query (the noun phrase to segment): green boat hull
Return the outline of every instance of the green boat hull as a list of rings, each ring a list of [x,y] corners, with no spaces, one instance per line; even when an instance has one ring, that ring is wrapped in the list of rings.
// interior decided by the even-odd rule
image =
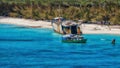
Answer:
[[[86,43],[87,39],[84,39],[80,40],[62,40],[62,42],[69,43]]]

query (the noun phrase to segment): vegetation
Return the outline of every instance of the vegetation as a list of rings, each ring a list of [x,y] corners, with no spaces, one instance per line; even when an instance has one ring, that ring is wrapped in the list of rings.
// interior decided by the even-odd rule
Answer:
[[[82,19],[82,20],[95,22],[98,21],[108,21],[112,23],[110,24],[120,24],[120,0],[0,0],[0,15],[3,16],[17,17],[30,19],[34,19],[39,20],[39,19],[44,20],[50,20],[55,17],[60,16],[65,17],[67,19],[78,20]]]

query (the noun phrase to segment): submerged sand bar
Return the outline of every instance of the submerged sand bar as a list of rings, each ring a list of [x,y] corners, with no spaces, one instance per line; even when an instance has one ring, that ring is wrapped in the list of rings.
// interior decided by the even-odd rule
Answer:
[[[52,28],[51,22],[43,21],[39,20],[37,21],[29,19],[18,18],[6,17],[0,17],[0,23],[3,24],[11,24],[21,26],[27,27],[40,28]],[[110,27],[106,26],[103,26],[95,24],[82,24],[81,27],[83,34],[120,34],[120,26],[108,26]]]

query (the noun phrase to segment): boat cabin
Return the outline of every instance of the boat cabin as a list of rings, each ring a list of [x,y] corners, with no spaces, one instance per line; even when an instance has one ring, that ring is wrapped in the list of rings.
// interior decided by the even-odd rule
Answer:
[[[73,21],[67,20],[63,19],[65,18],[59,17],[57,17],[53,19],[52,22],[53,30],[56,32],[63,34],[82,34],[82,32],[80,28],[80,24]]]

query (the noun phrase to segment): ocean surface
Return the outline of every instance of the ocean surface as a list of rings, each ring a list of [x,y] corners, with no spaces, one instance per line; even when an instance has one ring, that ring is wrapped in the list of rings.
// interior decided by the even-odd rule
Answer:
[[[60,35],[56,33],[51,29],[39,28],[28,28],[12,25],[0,24],[0,68],[120,68],[120,35],[99,34],[86,34],[82,35],[86,38],[87,38],[87,43],[83,44],[79,43],[62,43],[61,40],[61,35]],[[111,44],[112,39],[116,39],[116,44]]]

